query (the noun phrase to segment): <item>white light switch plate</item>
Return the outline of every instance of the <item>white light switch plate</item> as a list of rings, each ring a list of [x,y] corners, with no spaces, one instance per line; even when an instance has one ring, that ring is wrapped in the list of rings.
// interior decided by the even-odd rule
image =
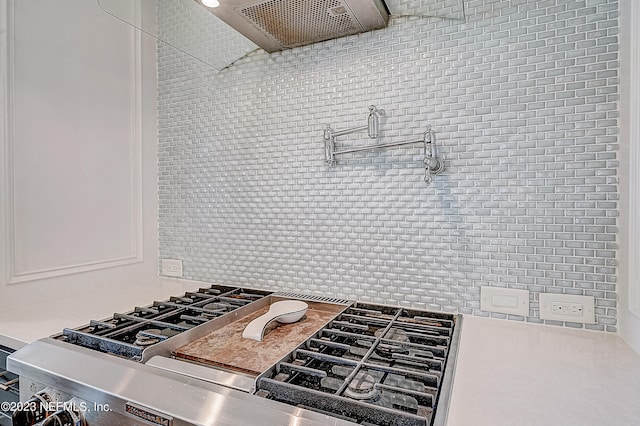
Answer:
[[[594,324],[595,322],[595,302],[594,297],[563,294],[540,293],[539,297],[540,315],[541,319]]]
[[[529,291],[496,287],[483,286],[481,289],[481,310],[516,315],[525,316],[529,316]]]

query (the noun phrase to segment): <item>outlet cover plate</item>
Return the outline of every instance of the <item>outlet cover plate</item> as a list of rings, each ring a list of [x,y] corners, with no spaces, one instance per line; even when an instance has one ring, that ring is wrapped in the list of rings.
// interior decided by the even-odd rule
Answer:
[[[594,297],[564,294],[540,293],[539,300],[540,318],[544,320],[550,320],[591,324],[595,324],[595,302]]]
[[[161,275],[171,277],[183,277],[183,271],[182,260],[172,259],[161,259]]]
[[[481,286],[481,310],[523,316],[529,316],[529,290],[522,290],[497,287]]]

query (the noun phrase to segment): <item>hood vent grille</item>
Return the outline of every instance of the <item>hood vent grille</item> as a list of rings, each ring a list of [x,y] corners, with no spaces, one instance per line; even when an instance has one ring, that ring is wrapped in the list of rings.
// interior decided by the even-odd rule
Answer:
[[[227,0],[221,2],[220,6],[209,10],[219,18],[268,52],[273,52],[326,40],[386,27],[389,17],[386,6],[382,0],[269,0],[257,2],[253,0]]]
[[[317,0],[313,1],[299,0],[289,0],[285,1],[271,0],[250,7],[239,9],[240,13],[262,30],[267,33],[283,45],[292,47],[357,33],[364,30],[353,15],[350,10],[343,6],[339,0]]]

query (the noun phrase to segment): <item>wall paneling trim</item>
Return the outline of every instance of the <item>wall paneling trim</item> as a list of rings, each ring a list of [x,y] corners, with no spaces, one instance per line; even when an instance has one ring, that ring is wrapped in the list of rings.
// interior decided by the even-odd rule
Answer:
[[[141,262],[143,231],[142,204],[142,177],[141,34],[102,12],[96,3],[81,0],[17,2],[13,0],[1,0],[4,33],[1,40],[2,68],[2,130],[3,164],[2,207],[3,212],[2,257],[6,283],[16,283]],[[51,7],[69,9],[68,17],[80,9],[91,19],[63,21],[52,19]],[[141,16],[141,3],[137,0],[130,5]]]

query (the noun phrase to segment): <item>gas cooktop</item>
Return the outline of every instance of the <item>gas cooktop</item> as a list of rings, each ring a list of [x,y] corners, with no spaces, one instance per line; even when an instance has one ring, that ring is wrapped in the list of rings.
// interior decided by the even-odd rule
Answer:
[[[84,326],[32,343],[8,358],[8,367],[21,376],[22,401],[29,399],[34,390],[52,394],[45,398],[56,400],[86,401],[89,407],[107,403],[109,410],[86,410],[81,413],[88,425],[138,424],[140,420],[153,424],[166,425],[284,424],[331,425],[435,426],[444,424],[458,342],[461,316],[330,298],[216,285],[212,285],[101,320],[95,320]],[[269,327],[262,342],[243,338],[242,330],[250,320],[268,310],[271,304],[286,299],[304,300],[310,308],[299,322]]]

